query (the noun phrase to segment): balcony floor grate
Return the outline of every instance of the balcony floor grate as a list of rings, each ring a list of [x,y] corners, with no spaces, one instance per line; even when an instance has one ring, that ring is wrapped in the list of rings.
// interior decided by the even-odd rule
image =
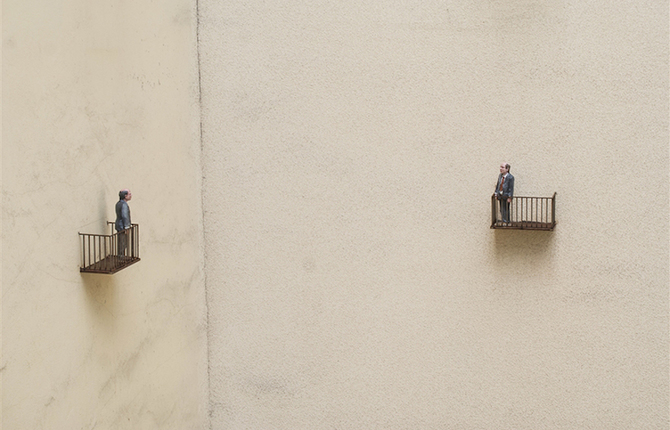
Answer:
[[[85,268],[80,268],[80,272],[85,273],[113,274],[141,260],[137,257],[121,256],[108,256],[103,259]]]

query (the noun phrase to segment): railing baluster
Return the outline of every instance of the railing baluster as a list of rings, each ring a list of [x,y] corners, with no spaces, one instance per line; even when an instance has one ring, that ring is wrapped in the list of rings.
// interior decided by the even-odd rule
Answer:
[[[522,216],[522,225],[523,227],[523,222],[528,220],[528,199],[526,196],[524,199],[524,213]]]
[[[517,209],[517,218],[516,220],[518,224],[518,227],[521,228],[523,227],[523,218],[524,202],[524,198],[519,196],[518,201],[519,205]]]
[[[555,224],[555,198],[556,194],[555,192],[552,198],[552,229]]]
[[[111,268],[112,263],[113,259],[111,257],[112,254],[110,242],[111,242],[111,236],[105,236],[105,240],[106,254],[107,258],[106,259],[106,270],[110,270]]]
[[[532,214],[533,220],[533,227],[536,227],[537,219],[537,206],[538,202],[537,198],[532,198],[533,208],[533,216]]]
[[[545,216],[544,218],[546,223],[550,222],[549,221],[549,199],[545,198]]]

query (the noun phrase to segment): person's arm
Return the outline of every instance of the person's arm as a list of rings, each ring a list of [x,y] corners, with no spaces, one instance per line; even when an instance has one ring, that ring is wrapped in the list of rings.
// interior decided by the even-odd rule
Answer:
[[[129,208],[127,204],[124,204],[121,209],[121,216],[124,230],[125,229],[127,229],[131,227],[130,218],[130,213]]]
[[[508,175],[508,196],[507,201],[510,202],[511,202],[513,196],[514,190],[514,177],[510,175]]]

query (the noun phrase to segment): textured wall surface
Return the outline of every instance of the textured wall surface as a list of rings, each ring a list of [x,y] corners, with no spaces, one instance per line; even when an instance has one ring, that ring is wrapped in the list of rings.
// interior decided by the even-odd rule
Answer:
[[[200,0],[205,225],[209,308],[212,423],[214,429],[668,429],[668,2],[584,0],[398,1],[266,2]],[[511,162],[518,195],[548,196],[558,192],[558,225],[555,232],[490,231],[489,201],[501,161]]]
[[[3,195],[2,226],[3,430],[145,429],[207,429],[207,375],[200,165],[195,3],[187,0],[117,2],[8,0],[3,3]],[[78,232],[105,233],[105,222],[113,219],[119,188],[132,189],[132,221],[140,224],[142,261],[114,275],[80,275]]]

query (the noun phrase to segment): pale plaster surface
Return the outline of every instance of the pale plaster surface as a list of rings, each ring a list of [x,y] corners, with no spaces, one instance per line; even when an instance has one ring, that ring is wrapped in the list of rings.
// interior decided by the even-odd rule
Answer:
[[[205,224],[209,310],[212,429],[668,429],[668,4],[663,1],[417,1],[260,2],[200,0],[200,12]],[[545,196],[558,192],[558,226],[554,232],[490,231],[489,201],[501,160],[511,162],[518,195]]]
[[[4,361],[2,351],[2,278],[2,270],[3,264],[0,264],[0,393],[2,393],[2,379],[3,381],[2,373],[4,369]],[[0,190],[2,190],[2,164],[1,160],[2,156],[2,122],[0,122]],[[2,224],[0,221],[0,263],[4,261],[2,257],[2,243],[4,236],[2,233]],[[0,428],[2,428],[3,417],[2,396],[0,394]],[[2,9],[0,6],[0,30],[2,27]],[[2,74],[0,74],[0,95],[2,90]],[[0,213],[2,213],[3,201],[4,200],[0,199]],[[2,116],[2,103],[0,103],[0,119]],[[0,70],[2,67],[2,56],[0,56]]]
[[[2,306],[2,425],[11,429],[668,429],[668,2],[602,0],[551,2],[528,0],[472,2],[431,1],[359,2],[199,2],[200,46],[196,49],[194,1],[108,2],[10,0],[3,3]],[[113,276],[79,275],[77,232],[102,232],[121,187],[133,189],[132,220],[141,224],[141,262]],[[489,201],[500,161],[511,162],[518,194],[547,196],[558,191],[558,227],[553,233],[489,231]],[[198,102],[198,73],[202,74],[202,164]],[[208,390],[207,335],[211,386]]]
[[[208,399],[203,253],[195,2],[184,0],[118,2],[7,0],[3,2],[3,69],[2,248],[2,422],[4,430],[203,429],[208,427]],[[142,261],[112,276],[80,274],[78,232],[105,233],[105,222],[113,219],[119,189],[132,189],[132,220],[140,225]]]

